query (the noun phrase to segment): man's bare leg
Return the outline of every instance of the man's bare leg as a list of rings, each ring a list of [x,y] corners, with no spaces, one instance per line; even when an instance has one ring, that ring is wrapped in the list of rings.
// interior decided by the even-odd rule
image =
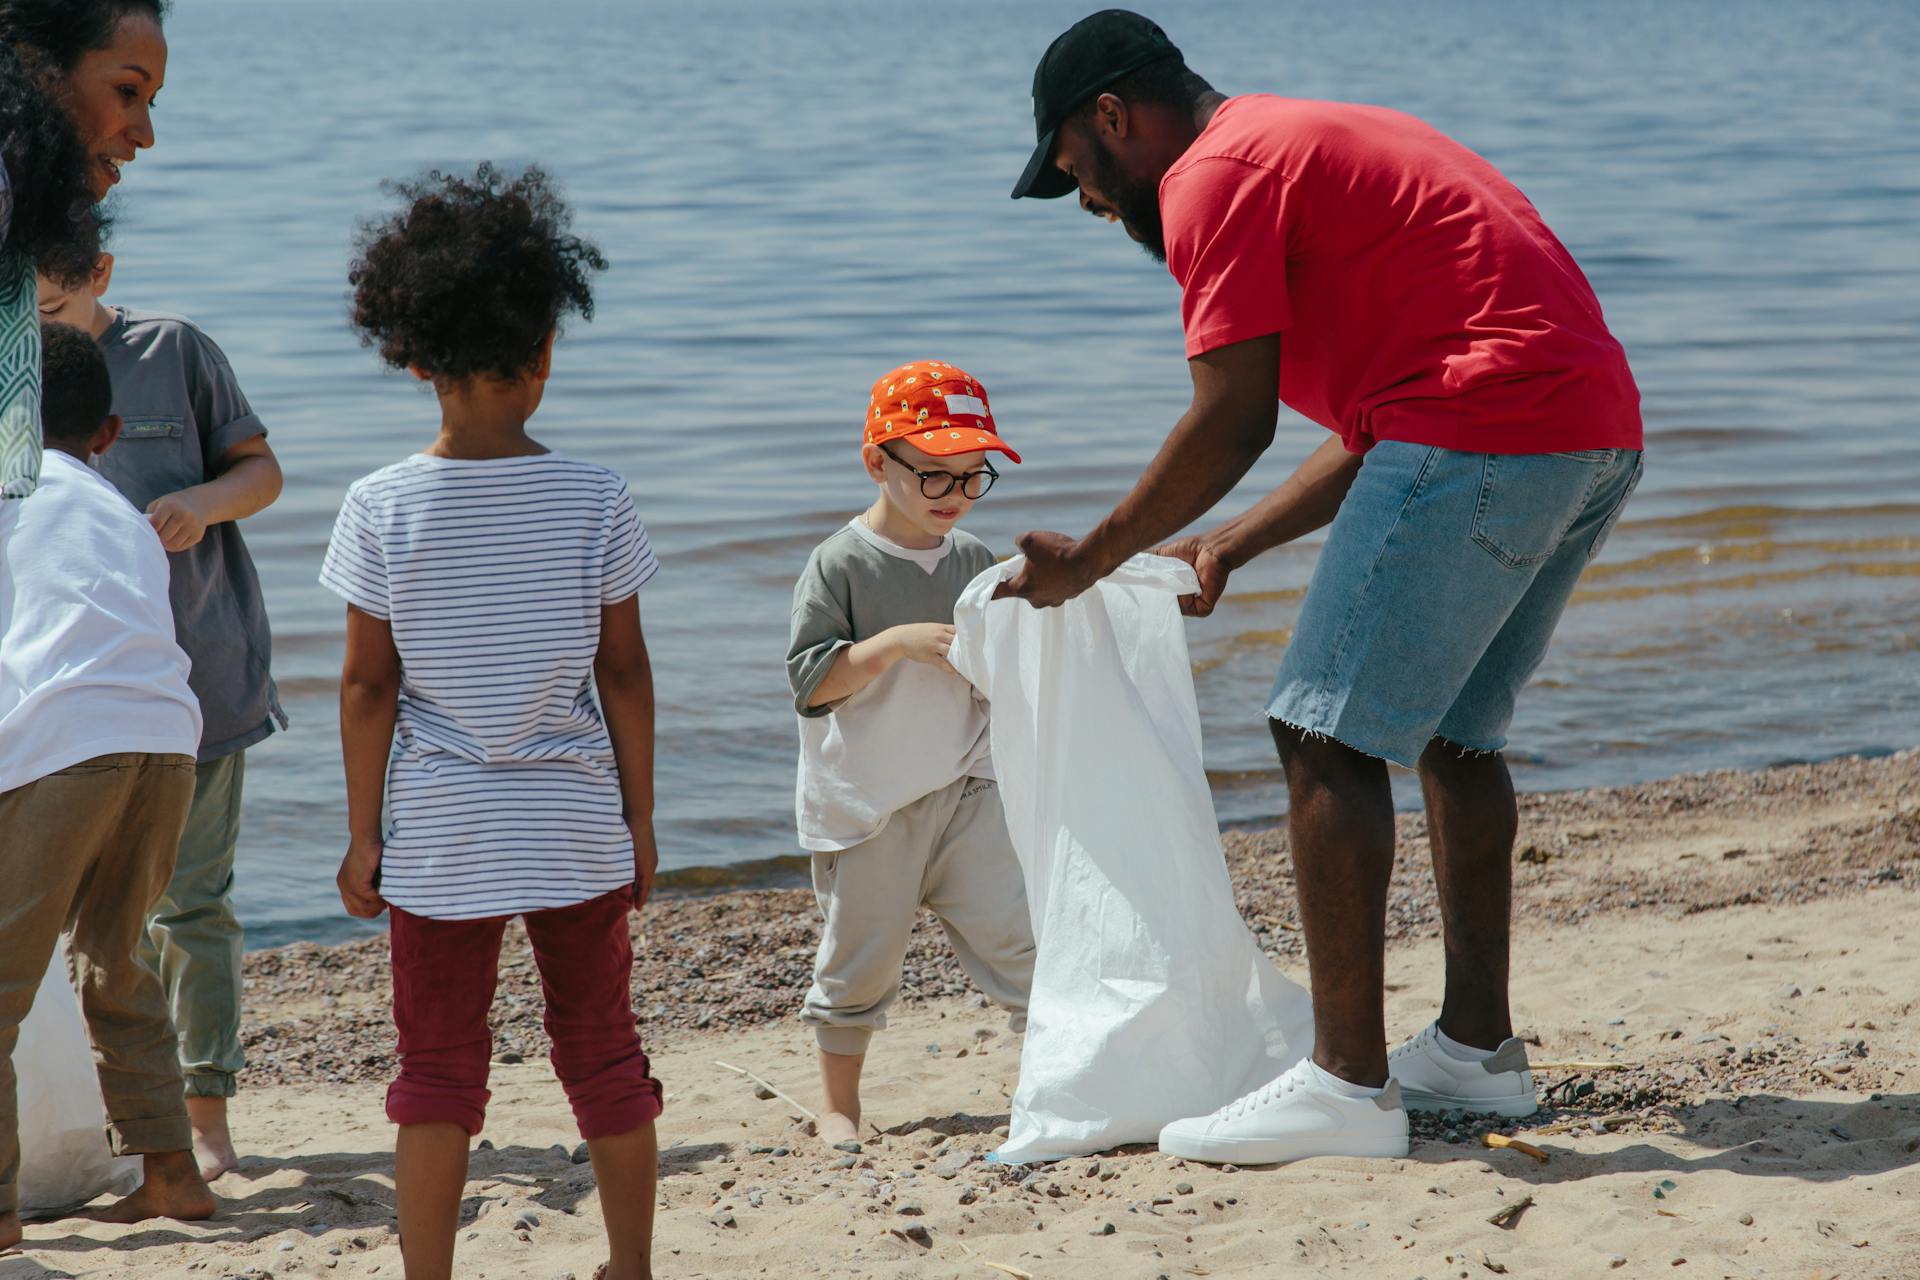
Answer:
[[[116,1223],[132,1223],[154,1218],[168,1218],[183,1221],[198,1221],[210,1218],[216,1213],[217,1202],[201,1177],[192,1150],[143,1155],[144,1181],[139,1189],[115,1203],[87,1215],[101,1221]]]
[[[1438,1023],[1448,1037],[1466,1046],[1493,1051],[1512,1034],[1509,995],[1512,873],[1511,856],[1517,828],[1517,806],[1510,774],[1501,754],[1468,752],[1436,737],[1422,755],[1419,764],[1444,933],[1446,965],[1445,995]]]
[[[820,1048],[818,1054],[825,1106],[819,1120],[819,1138],[828,1144],[859,1140],[859,1127],[861,1116],[859,1089],[865,1054],[849,1055],[832,1053]]]
[[[237,1166],[238,1158],[233,1147],[227,1119],[227,1099],[223,1097],[199,1097],[190,1095],[185,1099],[193,1133],[194,1152],[203,1179],[210,1184]]]
[[[1359,1086],[1384,1087],[1388,1078],[1384,1020],[1384,963],[1386,906],[1394,853],[1394,829],[1391,793],[1385,763],[1323,736],[1309,734],[1278,721],[1270,721],[1290,790],[1289,832],[1312,990],[1315,1030],[1314,1062],[1329,1072]]]

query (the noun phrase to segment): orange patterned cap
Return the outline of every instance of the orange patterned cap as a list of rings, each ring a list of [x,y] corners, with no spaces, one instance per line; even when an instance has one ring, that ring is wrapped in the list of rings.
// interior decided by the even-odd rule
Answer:
[[[900,439],[930,455],[945,456],[981,450],[1000,451],[1017,464],[1021,457],[998,434],[983,385],[959,367],[939,360],[923,360],[903,365],[880,378],[873,386],[865,428],[864,442],[876,445]]]

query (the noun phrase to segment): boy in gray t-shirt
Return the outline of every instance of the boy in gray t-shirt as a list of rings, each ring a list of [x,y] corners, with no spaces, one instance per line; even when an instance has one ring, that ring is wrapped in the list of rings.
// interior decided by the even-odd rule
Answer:
[[[105,354],[113,388],[113,409],[124,421],[117,447],[99,458],[98,469],[151,522],[168,554],[176,640],[191,660],[189,684],[201,707],[205,727],[197,755],[195,793],[170,882],[152,911],[144,957],[161,977],[178,1027],[187,1101],[203,1176],[211,1183],[236,1163],[225,1114],[244,1060],[239,1036],[242,932],[230,900],[238,833],[245,750],[287,723],[270,672],[271,636],[258,576],[236,522],[272,504],[281,490],[281,470],[223,352],[188,320],[109,305],[100,300],[111,280],[113,258],[103,254],[90,282],[66,289],[42,276],[39,299],[42,320],[69,323],[93,335]]]
[[[969,582],[996,562],[982,542],[954,527],[998,475],[987,461],[989,451],[1020,459],[998,436],[982,386],[964,371],[939,361],[922,361],[894,370],[875,383],[867,416],[862,461],[879,491],[873,506],[816,548],[796,585],[787,666],[801,727],[796,806],[800,843],[812,853],[812,879],[825,921],[803,1020],[815,1029],[824,1095],[820,1137],[833,1145],[857,1139],[860,1119],[859,1081],[868,1042],[898,992],[909,936],[922,906],[938,916],[963,966],[985,993],[1011,1012],[1013,1030],[1023,1030],[1035,950],[1022,875],[1009,839],[991,768],[986,705],[947,662],[954,605]]]

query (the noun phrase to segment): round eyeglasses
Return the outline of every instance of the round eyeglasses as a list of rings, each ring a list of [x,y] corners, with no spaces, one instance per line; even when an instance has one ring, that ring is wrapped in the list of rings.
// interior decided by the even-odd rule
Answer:
[[[886,457],[912,473],[918,478],[923,497],[932,500],[948,497],[957,486],[968,500],[977,500],[985,494],[999,477],[999,473],[988,463],[981,470],[959,473],[943,471],[923,471],[900,459],[883,445],[879,445],[880,450]]]

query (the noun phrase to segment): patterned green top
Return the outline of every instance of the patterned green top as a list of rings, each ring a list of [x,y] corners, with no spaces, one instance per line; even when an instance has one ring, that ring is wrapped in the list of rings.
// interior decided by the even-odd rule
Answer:
[[[0,499],[24,498],[33,493],[38,483],[42,451],[40,413],[41,339],[37,306],[37,277],[33,263],[21,257],[0,253]]]

